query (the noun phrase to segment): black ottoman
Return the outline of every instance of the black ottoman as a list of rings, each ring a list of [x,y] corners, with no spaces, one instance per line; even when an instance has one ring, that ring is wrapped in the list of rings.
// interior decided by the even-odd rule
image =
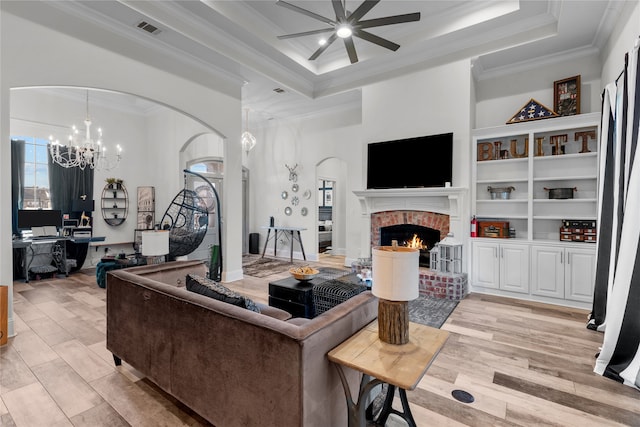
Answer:
[[[316,316],[355,296],[368,289],[366,286],[358,284],[348,283],[344,281],[336,280],[329,280],[313,287],[313,297]]]

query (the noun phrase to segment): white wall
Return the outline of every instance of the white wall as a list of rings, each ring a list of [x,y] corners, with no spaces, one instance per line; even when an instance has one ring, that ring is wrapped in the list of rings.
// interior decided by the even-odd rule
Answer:
[[[564,62],[551,65],[542,65],[523,72],[486,79],[482,79],[475,84],[476,107],[475,128],[481,128],[503,125],[532,98],[553,110],[554,93],[553,82],[559,80],[577,75],[581,75],[581,113],[600,111],[600,96],[601,92],[600,73],[601,64],[597,54],[584,57],[571,59]]]
[[[454,160],[452,186],[466,186],[469,175],[469,159],[468,146],[470,135],[469,101],[471,96],[470,83],[470,60],[463,60],[386,81],[363,88],[363,139],[366,143],[453,132],[454,138],[453,156]],[[428,167],[429,159],[416,159],[417,166]],[[361,182],[366,182],[364,175]]]
[[[603,64],[602,68],[601,89],[609,83],[614,82],[623,69],[625,53],[629,52],[634,46],[640,36],[640,2],[627,2],[622,10],[618,21],[613,32],[604,48],[601,56],[601,60]]]
[[[250,232],[260,233],[261,251],[265,242],[266,231],[260,227],[268,225],[270,216],[274,217],[276,225],[302,227],[307,229],[301,233],[307,259],[317,259],[317,183],[316,165],[324,159],[329,158],[340,159],[349,165],[345,182],[342,186],[346,194],[361,185],[361,161],[360,157],[361,131],[360,122],[361,118],[359,110],[350,110],[293,120],[272,119],[262,128],[252,130],[257,139],[258,143],[248,156],[248,165],[250,169]],[[291,190],[293,182],[289,181],[289,171],[285,165],[292,167],[297,164],[299,192],[295,193],[300,199],[298,206],[291,206],[291,198],[294,194]],[[346,198],[344,214],[347,218],[359,211],[353,204],[358,202]],[[278,243],[278,252],[283,256],[288,256],[290,246]],[[303,258],[298,246],[294,244],[294,257]],[[286,216],[283,211],[289,205],[293,210],[292,216]],[[310,213],[303,217],[300,213],[302,207],[306,207]],[[287,191],[290,195],[285,201],[281,197],[281,191]],[[312,193],[308,200],[302,196],[307,189]],[[339,240],[349,241],[349,235],[336,237]],[[273,252],[273,243],[269,242],[267,254]],[[344,229],[348,230],[348,218]]]
[[[224,157],[223,139],[192,119],[174,111],[163,109],[150,116],[147,121],[150,156],[154,159],[153,164],[155,165],[147,176],[149,182],[154,183],[156,190],[157,221],[159,221],[176,194],[184,187],[183,171],[190,160],[205,157]],[[161,146],[160,150],[153,149]]]

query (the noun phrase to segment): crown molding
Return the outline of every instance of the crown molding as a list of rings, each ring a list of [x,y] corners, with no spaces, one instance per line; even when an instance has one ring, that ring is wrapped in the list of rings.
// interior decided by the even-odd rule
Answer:
[[[478,58],[472,62],[472,70],[475,80],[479,81],[497,78],[528,71],[535,68],[546,67],[560,63],[595,55],[599,55],[599,49],[592,46],[585,46],[578,48],[552,54],[541,57],[537,57],[532,59],[511,64],[507,66],[497,67],[489,69],[484,69],[481,58]]]

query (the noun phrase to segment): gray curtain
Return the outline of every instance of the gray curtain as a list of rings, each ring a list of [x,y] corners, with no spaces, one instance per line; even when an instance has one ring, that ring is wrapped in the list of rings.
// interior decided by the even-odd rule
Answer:
[[[640,124],[640,64],[637,46],[625,57],[625,69],[620,79],[606,87],[603,106],[603,123],[599,198],[600,204],[598,241],[593,318],[589,325],[604,332],[603,344],[595,365],[595,372],[640,390],[640,221],[640,166],[634,161],[640,155],[637,142]]]
[[[24,196],[24,171],[25,149],[25,141],[21,140],[11,140],[11,147],[12,183],[11,187],[12,203],[12,233],[17,235],[19,233],[17,223],[18,210],[22,208]]]
[[[94,170],[87,168],[83,170],[77,167],[65,168],[53,162],[50,156],[48,163],[50,190],[51,208],[60,210],[64,213],[71,213],[73,200],[78,200],[81,196],[86,195],[88,200],[93,200]]]

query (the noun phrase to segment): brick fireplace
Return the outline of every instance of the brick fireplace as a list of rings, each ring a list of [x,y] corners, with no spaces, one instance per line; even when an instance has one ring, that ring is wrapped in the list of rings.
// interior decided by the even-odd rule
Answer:
[[[466,239],[460,214],[466,189],[448,187],[444,188],[377,190],[367,190],[354,192],[359,199],[362,210],[362,246],[367,248],[369,257],[371,247],[381,245],[381,228],[403,224],[410,224],[425,227],[439,231],[441,240],[450,232],[464,243]],[[457,300],[461,300],[469,292],[466,273],[456,275],[439,273],[421,265],[419,277],[419,291],[421,295]]]
[[[440,241],[450,232],[449,223],[450,225],[449,215],[432,212],[419,211],[396,210],[392,211],[376,212],[371,214],[371,240],[370,242],[372,247],[381,244],[380,233],[380,228],[394,225],[409,224],[417,225],[437,230],[440,232]]]

